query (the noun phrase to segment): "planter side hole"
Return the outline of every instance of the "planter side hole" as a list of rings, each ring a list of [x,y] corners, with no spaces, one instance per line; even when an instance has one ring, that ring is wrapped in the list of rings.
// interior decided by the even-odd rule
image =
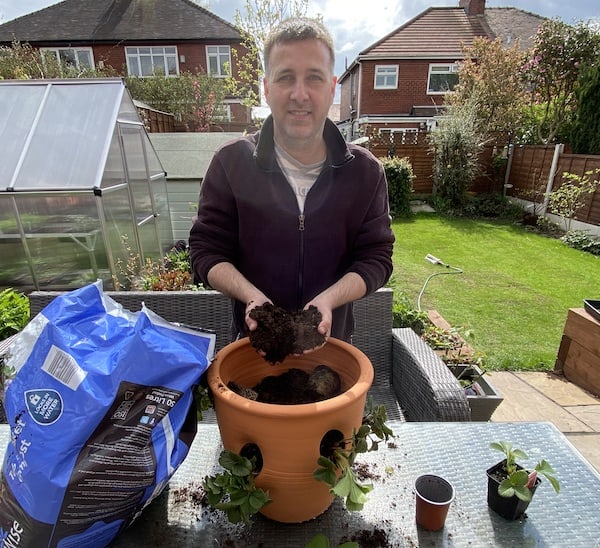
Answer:
[[[241,448],[240,453],[241,456],[249,459],[249,460],[254,462],[254,466],[253,471],[255,475],[258,475],[262,469],[263,465],[263,460],[262,453],[258,445],[254,443],[247,443]]]
[[[320,445],[320,455],[330,459],[333,456],[334,450],[340,446],[340,442],[344,441],[344,436],[342,432],[338,430],[331,430],[326,432],[321,440]]]

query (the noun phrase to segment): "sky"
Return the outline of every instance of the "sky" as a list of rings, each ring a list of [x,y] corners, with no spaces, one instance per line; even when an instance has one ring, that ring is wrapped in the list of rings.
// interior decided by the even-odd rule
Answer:
[[[376,41],[409,21],[430,7],[458,7],[458,0],[309,0],[309,15],[320,14],[333,36],[336,49],[336,73],[339,77],[362,50],[366,49]],[[592,19],[600,22],[600,3],[596,0],[486,0],[486,7],[514,7],[549,18],[557,17],[570,24],[581,21],[587,22]],[[15,18],[58,3],[58,0],[0,0],[0,23],[6,22]],[[197,2],[224,19],[232,23],[237,8],[243,13],[246,0],[198,0]]]

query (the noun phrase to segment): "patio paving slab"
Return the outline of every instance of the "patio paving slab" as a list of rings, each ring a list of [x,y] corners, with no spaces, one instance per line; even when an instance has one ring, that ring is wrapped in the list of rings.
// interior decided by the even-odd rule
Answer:
[[[596,432],[600,432],[600,404],[596,405],[567,406],[564,409],[575,416],[584,423],[592,428]]]
[[[591,405],[600,404],[600,399],[577,385],[568,381],[564,376],[553,372],[514,372],[518,377],[534,387],[557,404],[563,406],[568,406]]]
[[[494,413],[491,419],[496,422],[550,421],[558,428],[600,474],[600,398],[596,397],[574,384],[569,382],[560,375],[550,372],[488,372],[487,375],[494,386],[501,392],[504,400]]]
[[[507,422],[518,421],[550,421],[562,432],[593,432],[593,429],[567,410],[542,393],[538,389],[515,374],[510,372],[490,372],[486,374],[492,383],[500,392],[504,400],[491,417],[493,421]]]

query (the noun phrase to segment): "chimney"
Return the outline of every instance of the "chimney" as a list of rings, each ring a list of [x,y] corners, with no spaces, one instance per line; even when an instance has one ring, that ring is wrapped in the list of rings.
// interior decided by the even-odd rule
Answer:
[[[485,0],[459,0],[459,7],[463,8],[466,14],[470,16],[475,15],[483,15],[485,7]]]

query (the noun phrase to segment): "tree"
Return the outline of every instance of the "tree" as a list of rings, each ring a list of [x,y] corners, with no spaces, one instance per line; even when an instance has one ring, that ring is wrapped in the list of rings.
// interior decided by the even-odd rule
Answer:
[[[505,137],[515,134],[521,125],[526,98],[525,88],[520,73],[520,68],[523,63],[523,55],[518,42],[509,48],[504,47],[500,39],[491,41],[485,38],[474,38],[472,45],[463,49],[464,59],[459,65],[459,83],[452,94],[448,95],[445,101],[447,105],[459,107],[475,102],[479,105],[474,116],[479,133],[483,136]]]
[[[577,104],[576,95],[580,72],[583,67],[592,67],[598,64],[600,53],[600,33],[589,26],[582,23],[572,26],[557,19],[550,19],[543,22],[535,37],[529,58],[523,66],[522,73],[531,88],[530,103],[532,117],[536,122],[537,141],[546,144],[553,142],[563,127],[571,121]]]
[[[596,66],[584,69],[579,80],[579,86],[577,92],[577,108],[573,125],[571,132],[571,145],[575,154],[587,154],[600,155],[600,66]]]
[[[237,72],[236,76],[232,81],[232,94],[241,97],[246,106],[256,106],[261,104],[260,85],[264,71],[264,62],[263,55],[264,43],[271,29],[288,17],[301,17],[306,15],[308,10],[308,0],[245,0],[245,16],[237,8],[234,17],[234,22],[241,34],[241,50],[233,49],[232,54]]]
[[[478,130],[477,112],[482,106],[473,99],[459,106],[449,107],[448,114],[441,119],[438,127],[433,130],[430,135],[430,143],[434,158],[433,175],[434,179],[433,188],[433,197],[435,206],[439,211],[451,214],[462,214],[465,208],[467,200],[467,191],[473,183],[478,169],[478,155],[481,150],[483,142]]]

